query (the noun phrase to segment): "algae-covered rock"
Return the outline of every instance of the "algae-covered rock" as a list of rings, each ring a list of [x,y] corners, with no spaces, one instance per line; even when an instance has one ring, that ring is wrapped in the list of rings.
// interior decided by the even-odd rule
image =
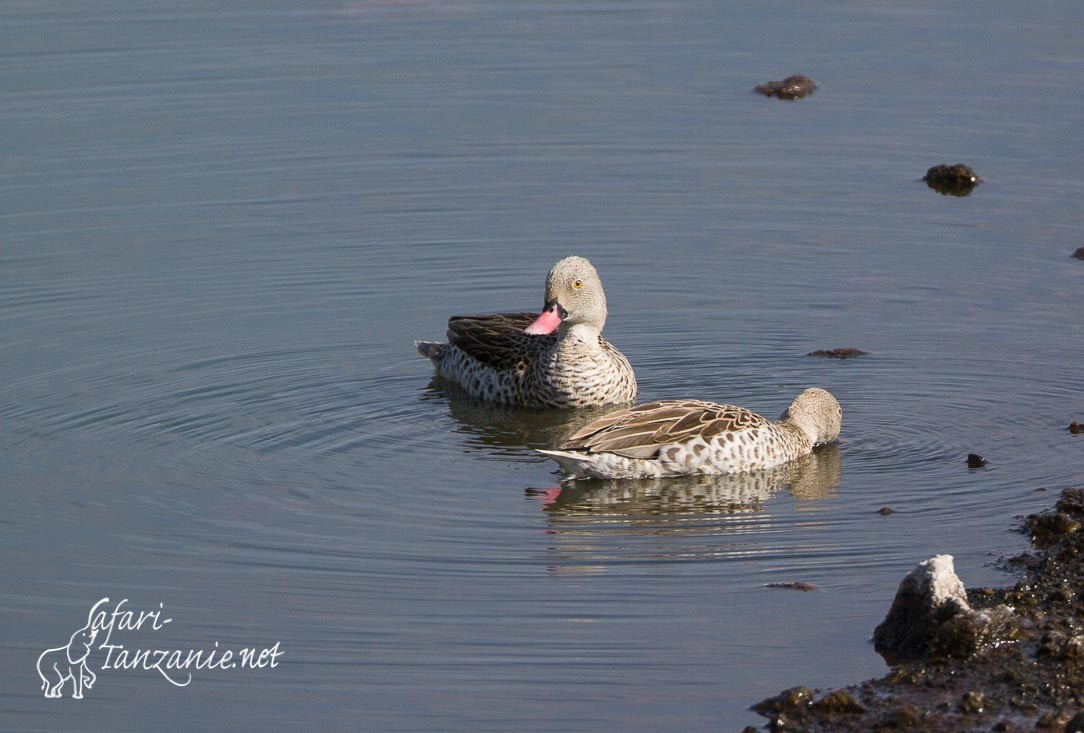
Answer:
[[[1062,536],[1074,533],[1081,529],[1081,523],[1064,512],[1059,510],[1055,513],[1031,515],[1025,521],[1025,529],[1031,537],[1033,543],[1038,547],[1044,547],[1056,541]]]
[[[787,100],[795,100],[809,95],[816,89],[816,85],[812,79],[803,75],[791,75],[779,81],[770,81],[756,86],[754,90],[766,96]]]
[[[868,352],[852,347],[840,347],[842,348],[824,349],[819,349],[808,353],[807,355],[816,357],[846,359],[866,355]]]
[[[866,711],[866,707],[856,700],[851,694],[844,690],[836,690],[815,701],[810,706],[811,710],[821,714],[834,715],[851,715],[860,714]]]
[[[944,195],[967,196],[981,180],[969,166],[960,163],[954,165],[942,164],[934,166],[928,169],[923,179],[929,187]]]

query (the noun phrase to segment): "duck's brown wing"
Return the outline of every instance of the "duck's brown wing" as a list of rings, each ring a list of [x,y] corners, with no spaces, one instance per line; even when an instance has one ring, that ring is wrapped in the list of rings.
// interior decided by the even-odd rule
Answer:
[[[507,313],[475,316],[454,316],[449,319],[447,335],[448,341],[481,363],[497,369],[525,369],[531,357],[555,341],[556,335],[529,335],[523,332],[538,316],[534,313]]]
[[[608,452],[631,458],[649,459],[656,456],[662,446],[685,441],[698,436],[706,440],[725,432],[753,429],[768,421],[764,418],[741,407],[694,400],[675,401],[669,400],[642,404],[632,408],[611,413],[583,427],[560,447],[564,450],[577,450],[595,453]]]

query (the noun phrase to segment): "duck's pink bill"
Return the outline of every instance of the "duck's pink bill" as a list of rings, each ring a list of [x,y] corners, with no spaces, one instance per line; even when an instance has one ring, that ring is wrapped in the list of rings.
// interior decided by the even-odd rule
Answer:
[[[543,311],[535,321],[526,328],[524,332],[530,335],[541,335],[550,334],[558,328],[561,322],[557,307]]]

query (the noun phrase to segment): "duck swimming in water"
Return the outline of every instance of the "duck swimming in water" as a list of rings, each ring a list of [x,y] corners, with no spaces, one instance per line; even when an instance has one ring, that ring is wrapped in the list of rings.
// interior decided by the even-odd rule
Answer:
[[[447,343],[416,341],[415,345],[420,353],[431,361],[440,377],[456,383],[474,397],[503,404],[564,409],[634,402],[638,390],[633,370],[622,353],[600,336],[607,317],[606,298],[597,271],[585,257],[571,256],[557,262],[547,276],[544,306],[541,314],[515,313],[476,316],[454,316],[448,320]]]
[[[842,410],[834,396],[821,388],[810,388],[800,394],[776,422],[737,406],[694,400],[668,400],[648,403],[610,413],[581,428],[556,450],[538,451],[556,461],[569,478],[625,479],[629,478],[738,473],[774,467],[810,453],[815,445],[834,441],[840,433]]]

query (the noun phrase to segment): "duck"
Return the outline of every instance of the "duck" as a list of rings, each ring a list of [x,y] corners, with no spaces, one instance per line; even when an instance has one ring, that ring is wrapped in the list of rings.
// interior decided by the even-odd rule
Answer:
[[[557,262],[547,275],[542,313],[507,313],[473,316],[453,316],[448,320],[447,343],[415,341],[417,352],[429,359],[439,377],[457,384],[471,396],[490,402],[523,407],[569,409],[636,402],[637,381],[627,358],[601,336],[607,317],[606,297],[598,273],[587,258],[572,255]]]
[[[816,446],[836,441],[841,430],[842,408],[831,392],[816,387],[803,390],[776,422],[742,407],[692,399],[655,401],[612,412],[582,427],[556,449],[538,451],[557,462],[567,479],[624,479],[715,474],[735,474],[772,468],[809,454]]]

